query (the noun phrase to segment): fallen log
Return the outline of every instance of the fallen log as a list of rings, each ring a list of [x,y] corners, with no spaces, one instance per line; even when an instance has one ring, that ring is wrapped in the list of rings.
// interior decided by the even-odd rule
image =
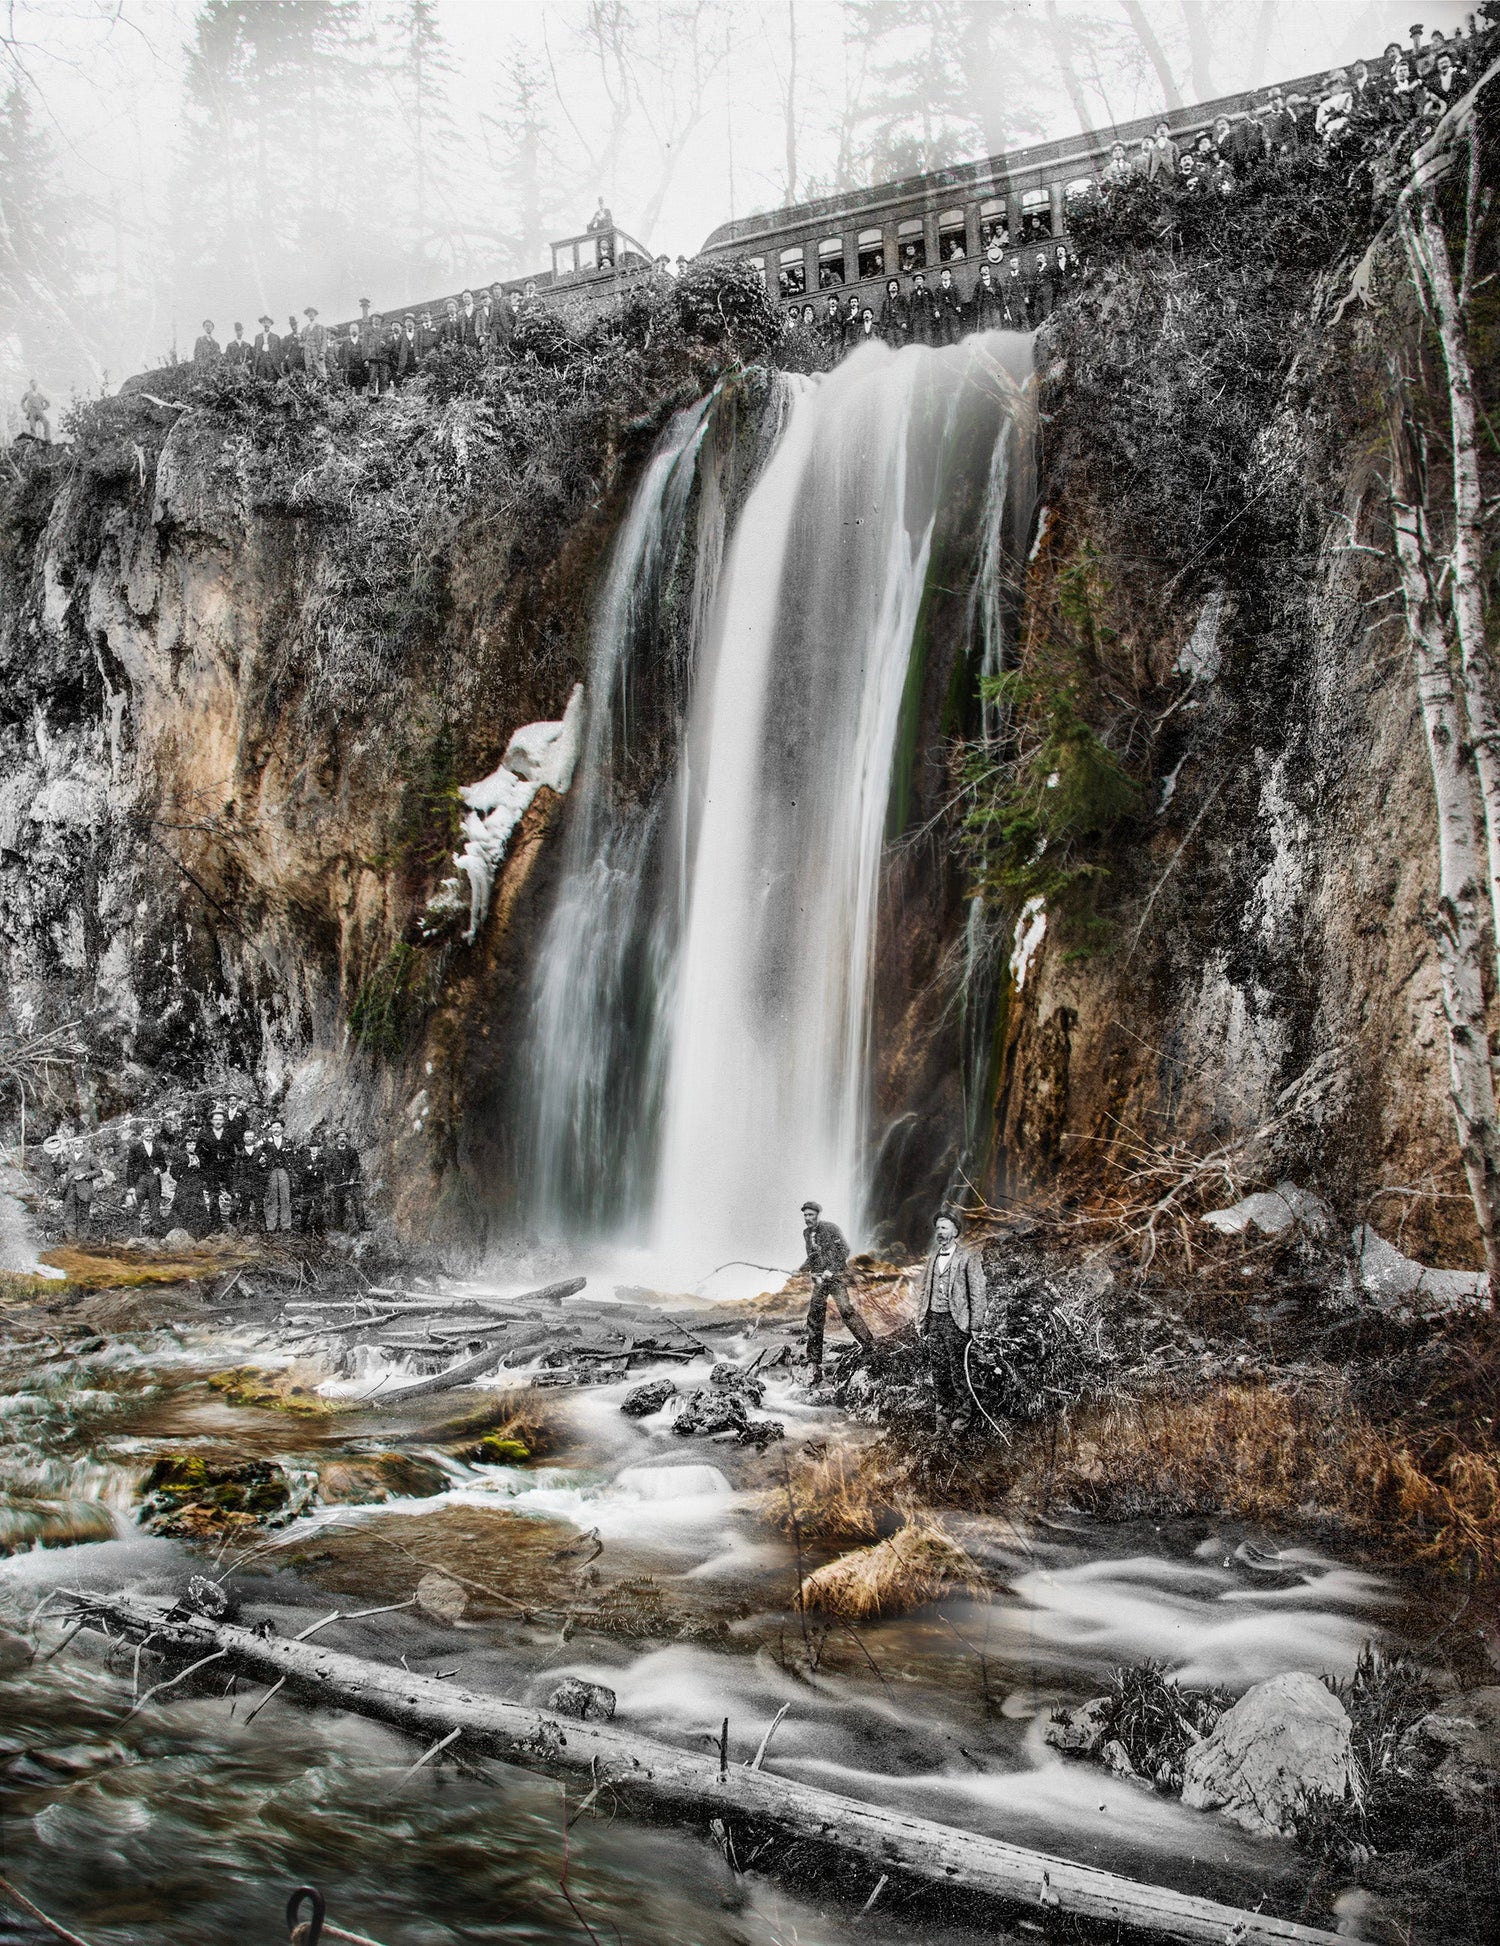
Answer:
[[[394,1388],[379,1387],[366,1397],[378,1399],[382,1406],[460,1387],[479,1377],[487,1375],[502,1363],[512,1344],[503,1337],[498,1343],[489,1346],[472,1357],[440,1372]],[[529,1300],[545,1299],[553,1295],[564,1296],[583,1288],[586,1280],[581,1278],[527,1295]]]
[[[605,1796],[641,1815],[703,1826],[732,1820],[767,1841],[757,1854],[772,1872],[798,1847],[865,1869],[1009,1908],[1067,1915],[1143,1938],[1194,1946],[1334,1946],[1335,1934],[1155,1886],[978,1834],[847,1798],[715,1754],[706,1756],[598,1723],[564,1718],[315,1644],[259,1634],[249,1627],[209,1621],[161,1598],[67,1590],[81,1613],[151,1637],[156,1648],[198,1658],[216,1649],[236,1673],[268,1684],[285,1683],[318,1702],[385,1722],[428,1743],[457,1730],[464,1749],[587,1786],[591,1802]]]

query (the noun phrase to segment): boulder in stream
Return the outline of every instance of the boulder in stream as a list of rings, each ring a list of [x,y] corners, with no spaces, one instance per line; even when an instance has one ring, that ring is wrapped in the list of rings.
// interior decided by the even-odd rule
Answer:
[[[1100,1695],[1078,1708],[1058,1712],[1046,1726],[1043,1739],[1050,1746],[1068,1754],[1087,1756],[1095,1755],[1101,1747],[1113,1717],[1113,1698]]]
[[[233,1526],[286,1519],[295,1511],[292,1478],[276,1463],[262,1460],[216,1461],[193,1455],[173,1455],[156,1460],[142,1485],[141,1523],[157,1534],[184,1537],[216,1535]]]
[[[683,1395],[672,1429],[678,1436],[732,1438],[738,1443],[761,1447],[784,1436],[783,1422],[767,1418],[752,1420],[743,1392],[708,1385]]]
[[[581,1721],[608,1721],[614,1717],[616,1706],[616,1693],[607,1686],[580,1678],[567,1678],[556,1687],[549,1696],[546,1707],[557,1714]]]
[[[646,1417],[660,1411],[677,1392],[676,1384],[671,1378],[661,1378],[640,1384],[627,1393],[621,1404],[621,1412],[632,1417]]]
[[[417,1455],[392,1451],[333,1461],[319,1468],[318,1497],[324,1505],[365,1505],[382,1503],[390,1500],[430,1498],[443,1492],[450,1483],[441,1466]]]
[[[1188,1752],[1184,1765],[1183,1802],[1192,1808],[1216,1809],[1248,1831],[1272,1835],[1289,1835],[1301,1810],[1313,1799],[1343,1800],[1355,1786],[1350,1717],[1341,1702],[1317,1678],[1294,1670],[1255,1685],[1220,1718],[1212,1733]]]
[[[415,1593],[417,1604],[424,1612],[435,1619],[451,1625],[463,1619],[469,1604],[468,1595],[460,1584],[440,1570],[430,1570],[421,1577],[416,1586]]]

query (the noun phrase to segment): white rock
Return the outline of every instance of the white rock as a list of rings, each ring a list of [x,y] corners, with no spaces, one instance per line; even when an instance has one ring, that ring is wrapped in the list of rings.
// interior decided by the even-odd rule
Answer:
[[[1428,1268],[1405,1256],[1368,1225],[1360,1225],[1353,1234],[1359,1284],[1379,1309],[1422,1315],[1467,1308],[1486,1299],[1490,1295],[1487,1272]]]
[[[1068,1721],[1054,1720],[1049,1722],[1044,1731],[1044,1741],[1052,1747],[1069,1754],[1094,1755],[1103,1741],[1113,1706],[1111,1697],[1101,1696],[1067,1712]]]
[[[1222,1810],[1224,1815],[1251,1832],[1279,1835],[1288,1833],[1299,1810],[1314,1796],[1342,1800],[1354,1787],[1350,1720],[1341,1702],[1314,1676],[1296,1670],[1255,1685],[1221,1719],[1211,1734],[1188,1753],[1184,1766],[1183,1802],[1192,1808]]]
[[[1275,1190],[1252,1193],[1236,1205],[1206,1213],[1200,1221],[1222,1234],[1241,1234],[1253,1227],[1268,1235],[1282,1234],[1296,1223],[1322,1239],[1332,1237],[1336,1222],[1327,1204],[1314,1193],[1289,1182],[1281,1182]]]

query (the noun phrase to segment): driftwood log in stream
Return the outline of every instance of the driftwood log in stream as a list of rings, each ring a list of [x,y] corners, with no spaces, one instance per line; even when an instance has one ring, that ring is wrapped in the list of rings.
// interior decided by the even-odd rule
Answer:
[[[391,1388],[381,1387],[367,1397],[378,1397],[382,1406],[456,1388],[497,1369],[511,1346],[507,1339],[486,1348],[470,1358],[433,1375]],[[586,1279],[579,1278],[528,1293],[523,1302],[565,1298],[584,1288]]]
[[[1289,1941],[1333,1946],[1334,1934],[1155,1886],[980,1835],[836,1795],[715,1754],[708,1757],[605,1725],[568,1719],[305,1641],[263,1635],[248,1627],[211,1621],[158,1598],[69,1591],[82,1613],[152,1640],[157,1649],[199,1659],[213,1654],[216,1667],[268,1684],[284,1684],[321,1704],[375,1718],[430,1743],[458,1730],[458,1748],[579,1784],[587,1804],[614,1803],[639,1815],[727,1831],[740,1855],[766,1860],[764,1870],[787,1870],[800,1851],[803,1864],[832,1860],[876,1878],[891,1877],[999,1907],[1080,1919],[1108,1934],[1205,1946],[1279,1946]]]

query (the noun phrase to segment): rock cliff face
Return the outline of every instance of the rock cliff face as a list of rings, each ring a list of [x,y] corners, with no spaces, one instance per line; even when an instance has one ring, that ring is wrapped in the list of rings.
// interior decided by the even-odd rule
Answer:
[[[1049,423],[1041,527],[1027,598],[1031,623],[1045,627],[1085,563],[1089,582],[1089,672],[1117,750],[1138,742],[1137,799],[1098,858],[1106,871],[1073,919],[1033,906],[1028,950],[1015,956],[995,1126],[995,1175],[1002,1189],[1163,1161],[1172,1148],[1201,1157],[1221,1149],[1240,1183],[1293,1176],[1422,1253],[1474,1264],[1478,1242],[1456,1157],[1439,980],[1429,937],[1438,868],[1431,782],[1389,542],[1379,452],[1384,372],[1377,334],[1408,329],[1391,276],[1377,312],[1339,306],[1353,267],[1347,258],[1318,281],[1291,322],[1290,358],[1267,374],[1195,371],[1191,326],[1174,338],[1170,308],[1193,297],[1118,275],[1051,323],[1042,341],[1042,414]],[[1204,390],[1227,384],[1261,396],[1232,493],[1208,492],[1209,517],[1194,517],[1193,443],[1203,438]],[[1184,460],[1181,477],[1150,478],[1175,419]],[[1111,430],[1093,412],[1101,382],[1115,387]],[[1162,326],[1154,354],[1142,325]]]
[[[467,895],[433,926],[431,903],[461,846],[459,786],[490,776],[519,726],[558,719],[586,669],[589,609],[629,487],[672,398],[616,439],[540,540],[497,513],[471,480],[484,427],[472,400],[403,401],[381,441],[349,420],[273,438],[256,421],[134,397],[91,443],[18,456],[0,556],[0,975],[15,1024],[85,1017],[99,1060],[78,1084],[97,1115],[143,1100],[160,1081],[246,1070],[285,1100],[289,1121],[342,1120],[377,1151],[396,1223],[410,1234],[482,1238],[504,1207],[512,1166],[504,1114],[522,995],[565,802],[543,786],[526,807],[472,946]],[[1162,373],[1145,312],[1161,295],[1117,270],[1053,319],[1040,335],[1040,514],[1018,633],[1023,646],[1062,637],[1109,721],[1106,739],[1131,765],[1131,799],[1070,888],[992,896],[987,940],[1004,968],[979,1023],[961,1018],[975,963],[966,894],[976,869],[952,806],[978,713],[971,602],[935,568],[901,819],[909,838],[887,871],[877,998],[878,1199],[891,1237],[917,1244],[930,1203],[965,1170],[998,1194],[1090,1175],[1152,1149],[1233,1147],[1245,1182],[1291,1175],[1423,1251],[1472,1260],[1472,1227],[1455,1164],[1437,981],[1426,930],[1435,876],[1431,790],[1368,451],[1373,360],[1365,324],[1301,309],[1291,366],[1257,375],[1231,503],[1157,478],[1176,412],[1231,374]]]

